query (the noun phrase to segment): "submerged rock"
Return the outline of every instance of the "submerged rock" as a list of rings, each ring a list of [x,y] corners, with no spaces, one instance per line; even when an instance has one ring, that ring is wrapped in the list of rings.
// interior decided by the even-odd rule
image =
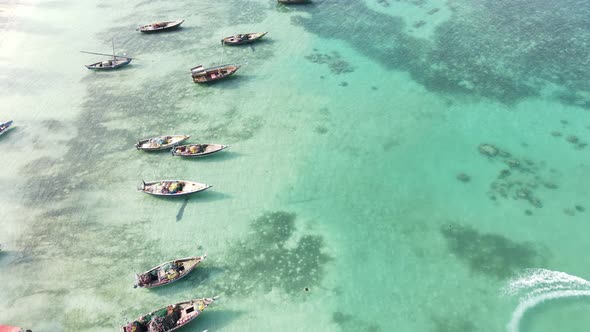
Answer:
[[[503,179],[511,175],[511,173],[509,169],[505,169],[501,170],[498,176],[499,179]]]
[[[471,179],[470,176],[464,173],[460,173],[456,176],[457,180],[458,180],[465,183],[470,182]]]
[[[498,148],[491,144],[480,144],[478,148],[478,149],[480,153],[489,157],[494,157],[498,155],[500,151]]]
[[[509,159],[504,162],[511,168],[516,168],[520,166],[520,161],[515,159]]]

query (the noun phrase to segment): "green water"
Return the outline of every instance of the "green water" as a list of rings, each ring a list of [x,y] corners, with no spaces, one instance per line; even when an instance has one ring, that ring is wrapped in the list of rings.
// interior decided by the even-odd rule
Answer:
[[[588,2],[582,1],[494,1],[318,0],[307,6],[282,6],[273,1],[79,2],[57,1],[0,2],[0,121],[15,120],[15,128],[0,137],[0,244],[0,324],[20,325],[36,331],[115,331],[125,322],[160,307],[187,299],[222,295],[219,300],[182,331],[424,331],[441,332],[506,331],[509,322],[522,320],[519,331],[581,331],[589,324],[585,294],[537,304],[527,315],[517,316],[519,299],[501,291],[515,275],[533,278],[526,268],[545,268],[584,278],[590,277],[589,232],[590,95]],[[141,153],[132,147],[138,138],[164,134],[191,134],[191,142],[228,144],[231,148],[207,159],[183,160],[164,153]],[[205,253],[210,257],[189,276],[175,284],[151,290],[133,289],[134,275],[166,260]],[[157,199],[134,190],[141,181],[176,178],[212,184],[214,188],[185,200]],[[243,65],[233,78],[210,86],[193,85],[188,69],[231,62]],[[114,72],[90,72],[83,66],[101,59],[78,51],[110,52],[112,37],[118,52],[137,57],[130,66]],[[151,21],[185,18],[182,30],[145,36],[133,29]],[[268,30],[263,42],[243,47],[222,47],[219,42],[224,35]],[[479,152],[481,144],[489,144],[497,154],[489,156]]]

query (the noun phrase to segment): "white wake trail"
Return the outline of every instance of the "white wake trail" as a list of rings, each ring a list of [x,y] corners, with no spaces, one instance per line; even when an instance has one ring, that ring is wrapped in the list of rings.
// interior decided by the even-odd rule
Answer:
[[[562,272],[543,269],[533,269],[525,271],[526,273],[510,281],[504,292],[510,295],[516,296],[520,295],[520,302],[516,309],[513,311],[511,319],[507,327],[508,332],[518,332],[521,320],[529,310],[549,300],[590,296],[590,282],[584,279]]]

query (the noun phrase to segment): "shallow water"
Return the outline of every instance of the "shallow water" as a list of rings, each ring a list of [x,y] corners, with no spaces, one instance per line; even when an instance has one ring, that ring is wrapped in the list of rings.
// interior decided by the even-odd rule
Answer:
[[[516,275],[535,277],[527,268],[545,268],[589,279],[588,241],[590,109],[588,8],[586,1],[459,1],[323,0],[304,6],[281,6],[272,1],[181,2],[80,2],[57,1],[0,2],[0,121],[14,119],[16,127],[0,138],[0,244],[0,323],[25,326],[37,331],[114,331],[127,321],[161,306],[191,298],[221,295],[220,300],[182,331],[509,331],[578,331],[587,325],[587,300],[579,295],[536,303],[521,316],[516,316],[528,295],[501,292]],[[191,141],[230,144],[230,148],[206,159],[184,160],[162,153],[141,153],[132,147],[137,138],[167,133],[192,135]],[[133,289],[134,274],[167,260],[205,253],[210,256],[196,271],[178,283],[153,290]],[[179,178],[212,184],[214,188],[185,200],[157,199],[135,191],[141,179]],[[210,86],[193,85],[188,69],[199,64],[214,65],[228,62],[244,64],[232,79]],[[106,73],[88,71],[82,66],[99,60],[79,50],[109,53],[113,37],[117,51],[137,58],[128,68]],[[219,46],[221,37],[247,31],[270,31],[261,43],[239,48]],[[133,30],[139,25],[162,19],[186,19],[180,31],[146,36]]]

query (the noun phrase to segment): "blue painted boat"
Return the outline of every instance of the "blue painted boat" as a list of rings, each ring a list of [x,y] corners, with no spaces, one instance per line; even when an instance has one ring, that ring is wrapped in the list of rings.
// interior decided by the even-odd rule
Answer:
[[[14,121],[9,121],[5,123],[0,123],[0,136],[6,132],[8,131],[11,126],[13,122]]]

